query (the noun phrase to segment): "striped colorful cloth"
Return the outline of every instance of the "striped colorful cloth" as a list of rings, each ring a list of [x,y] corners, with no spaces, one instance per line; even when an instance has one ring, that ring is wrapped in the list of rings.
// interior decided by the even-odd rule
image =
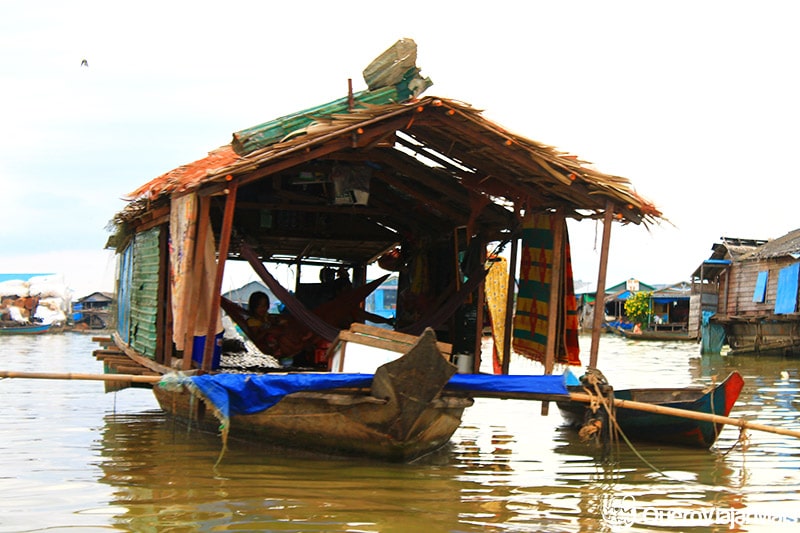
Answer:
[[[559,323],[557,327],[557,343],[555,353],[556,363],[565,363],[571,365],[580,365],[578,339],[578,317],[566,224],[563,218],[544,213],[527,215],[522,225],[523,229],[521,253],[520,275],[513,334],[513,347],[516,352],[536,361],[544,362],[547,342],[550,290],[552,276],[553,238],[554,223],[564,224],[564,241],[565,245],[564,264],[563,302],[559,311]]]

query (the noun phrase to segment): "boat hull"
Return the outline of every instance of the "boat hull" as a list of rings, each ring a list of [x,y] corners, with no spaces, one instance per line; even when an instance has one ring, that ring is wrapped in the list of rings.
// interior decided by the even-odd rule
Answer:
[[[230,437],[260,443],[336,455],[360,456],[395,462],[408,462],[432,452],[445,445],[459,426],[463,410],[474,402],[468,398],[438,398],[430,402],[416,420],[407,436],[399,439],[392,435],[391,424],[395,418],[392,407],[384,400],[378,399],[367,393],[340,392],[333,391],[324,393],[300,392],[288,395],[272,407],[259,413],[230,416]],[[154,393],[162,409],[182,422],[219,434],[220,422],[209,407],[184,387],[175,392],[156,385]]]
[[[6,326],[0,327],[0,335],[35,335],[47,333],[51,330],[51,324],[38,324],[40,325],[16,326]]]
[[[471,396],[443,394],[443,389],[457,369],[442,356],[434,332],[428,329],[408,348],[394,360],[380,365],[373,374],[311,373],[281,373],[274,376],[254,374],[209,374],[204,376],[167,378],[153,387],[154,394],[161,408],[174,418],[190,426],[219,434],[222,427],[223,436],[272,446],[337,455],[361,456],[393,462],[408,462],[434,451],[446,444],[460,424],[463,410],[473,404]],[[144,358],[127,350],[125,355],[132,361],[147,362]],[[326,377],[341,376],[344,381],[324,382]],[[170,373],[165,367],[160,373]]]
[[[670,331],[656,331],[646,330],[639,333],[635,333],[632,331],[621,328],[611,328],[611,332],[626,338],[634,340],[659,341],[666,341],[697,342],[697,338],[689,335],[686,331],[678,331],[674,332]]]
[[[723,424],[714,423],[618,407],[615,412],[616,420],[625,436],[632,440],[644,441],[701,448],[708,448],[713,445],[722,429]],[[614,398],[646,403],[701,413],[728,416],[743,387],[743,379],[737,372],[733,372],[724,381],[710,389],[697,387],[674,388],[635,389],[614,391]],[[558,406],[566,422],[571,426],[579,427],[583,424],[587,406],[579,402],[558,402]]]
[[[787,319],[763,319],[737,320],[730,320],[723,322],[726,332],[727,341],[731,349],[730,355],[764,355],[797,357],[800,353],[800,321]]]

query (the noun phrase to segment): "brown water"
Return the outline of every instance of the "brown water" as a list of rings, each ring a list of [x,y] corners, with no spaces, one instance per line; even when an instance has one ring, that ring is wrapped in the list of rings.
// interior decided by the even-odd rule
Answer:
[[[361,460],[295,456],[276,450],[262,450],[234,441],[218,466],[220,438],[174,425],[160,413],[149,389],[131,389],[106,395],[100,382],[0,379],[0,532],[43,531],[142,531],[165,532],[218,531],[441,532],[497,531],[728,531],[732,520],[737,531],[795,531],[800,520],[800,439],[752,431],[746,448],[737,443],[738,430],[726,427],[714,451],[637,445],[636,453],[624,447],[607,461],[563,427],[555,405],[544,418],[539,403],[482,399],[465,412],[463,423],[446,449],[407,466]],[[736,368],[747,383],[733,414],[762,423],[800,430],[800,373],[797,359],[700,356],[696,344],[638,343],[604,336],[600,354],[600,367],[615,387],[707,384]],[[0,337],[0,369],[22,371],[101,372],[90,336],[67,333],[42,337]],[[514,361],[515,373],[539,372],[537,365]]]

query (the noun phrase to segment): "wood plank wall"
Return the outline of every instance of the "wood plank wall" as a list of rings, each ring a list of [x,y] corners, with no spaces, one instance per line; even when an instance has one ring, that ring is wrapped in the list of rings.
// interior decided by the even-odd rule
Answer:
[[[726,283],[725,279],[721,277],[719,289],[720,314],[725,314],[731,316],[755,316],[769,314],[774,314],[777,291],[778,274],[781,269],[797,261],[789,257],[736,262],[732,264],[729,273],[730,282]],[[768,271],[768,278],[765,302],[754,302],[753,298],[758,274],[763,271]]]

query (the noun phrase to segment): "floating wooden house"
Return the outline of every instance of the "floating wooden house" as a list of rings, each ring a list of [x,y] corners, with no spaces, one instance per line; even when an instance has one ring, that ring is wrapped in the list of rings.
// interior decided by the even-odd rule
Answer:
[[[94,292],[77,300],[73,305],[73,314],[72,316],[74,324],[77,328],[84,327],[90,329],[105,329],[113,325],[113,294],[102,292]]]
[[[394,328],[391,333],[436,338],[479,369],[485,301],[491,298],[502,315],[492,316],[498,353],[509,354],[513,337],[515,350],[542,361],[548,374],[557,362],[577,361],[577,324],[566,218],[603,220],[603,236],[597,286],[604,286],[612,223],[650,224],[662,218],[659,209],[635,193],[627,179],[599,172],[575,157],[502,128],[462,101],[418,94],[430,84],[414,65],[388,60],[403,69],[378,87],[369,68],[364,72],[369,88],[331,103],[295,113],[233,134],[232,142],[195,161],[149,181],[129,195],[130,203],[114,217],[116,232],[109,244],[117,250],[119,261],[117,328],[113,335],[114,348],[146,372],[166,373],[174,369],[216,372],[215,343],[205,341],[220,335],[221,288],[226,261],[246,261],[288,309],[294,328],[285,327],[277,338],[281,358],[293,347],[281,341],[328,341],[328,352],[310,347],[315,363],[325,362],[344,327],[322,307],[334,302],[333,311],[355,309],[380,280],[366,283],[367,266],[376,263],[397,273]],[[338,296],[314,308],[304,296],[299,271],[329,267],[348,273],[355,298],[344,307]],[[397,452],[405,458],[447,441],[467,401],[451,405],[435,396],[442,383],[428,381],[439,374],[422,369],[403,385],[432,389],[427,412],[436,408],[452,419],[434,439],[427,439],[422,448]],[[292,265],[298,273],[296,287],[284,287],[267,271],[265,264]],[[421,397],[415,391],[355,398],[371,405],[392,398]],[[589,365],[596,366],[599,326],[594,328]],[[493,252],[510,246],[508,270]],[[155,388],[164,409],[171,410],[172,397]],[[499,357],[496,371],[508,374],[509,357]],[[513,283],[519,274],[521,288],[515,303]],[[348,439],[356,447],[370,439]]]
[[[710,315],[709,322],[723,328],[731,353],[777,354],[794,355],[800,354],[800,314],[798,310],[798,282],[800,267],[800,230],[795,230],[779,238],[770,240],[723,238],[722,242],[714,245],[712,256],[698,267],[692,276],[696,294],[702,295],[704,307]]]

